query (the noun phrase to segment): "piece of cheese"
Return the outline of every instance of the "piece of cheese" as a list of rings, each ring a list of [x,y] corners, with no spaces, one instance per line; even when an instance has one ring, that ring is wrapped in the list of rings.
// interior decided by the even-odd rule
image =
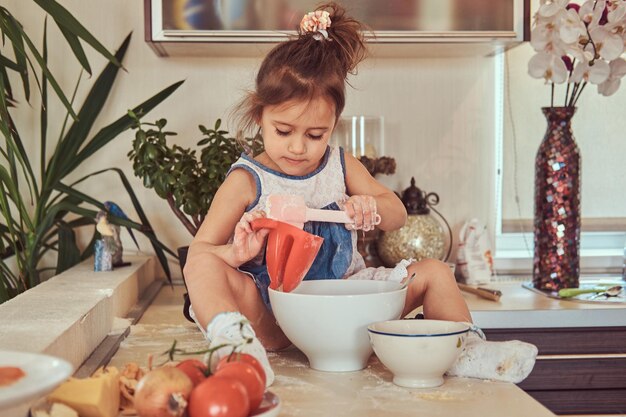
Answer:
[[[66,405],[61,403],[53,403],[53,404],[50,410],[50,417],[79,417],[78,413],[73,409]]]
[[[105,371],[95,376],[83,379],[71,378],[55,389],[48,397],[49,402],[56,402],[64,404],[77,411],[80,417],[117,417],[120,401],[119,376],[119,371],[114,367],[107,367]]]

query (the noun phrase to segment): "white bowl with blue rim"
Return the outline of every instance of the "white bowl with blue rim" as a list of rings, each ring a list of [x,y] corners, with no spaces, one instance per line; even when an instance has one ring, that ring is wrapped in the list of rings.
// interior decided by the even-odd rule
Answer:
[[[439,386],[444,383],[443,375],[453,364],[463,349],[471,324],[458,322],[438,320],[390,320],[392,321],[377,322],[368,326],[368,333],[372,347],[379,360],[393,373],[393,383],[400,386],[414,388],[430,388]]]

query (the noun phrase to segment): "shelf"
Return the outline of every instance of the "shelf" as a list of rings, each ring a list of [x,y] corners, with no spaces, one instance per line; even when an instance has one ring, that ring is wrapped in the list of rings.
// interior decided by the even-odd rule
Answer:
[[[530,0],[501,0],[496,8],[491,1],[479,0],[470,3],[465,0],[415,0],[391,7],[383,6],[382,12],[390,14],[380,17],[381,3],[343,0],[343,4],[355,13],[355,17],[369,25],[373,31],[365,35],[373,55],[379,57],[445,57],[490,56],[504,51],[530,39]],[[228,10],[217,9],[213,14],[214,19],[205,19],[200,22],[188,23],[188,12],[180,8],[184,2],[173,3],[169,0],[144,0],[145,39],[158,56],[169,57],[181,56],[224,57],[258,57],[263,55],[277,43],[285,40],[296,32],[284,29],[295,25],[277,23],[273,26],[266,22],[277,20],[271,13],[284,13],[283,5],[272,11],[254,9],[253,1],[243,2],[240,7],[252,9],[256,15],[242,23],[238,20],[233,22]],[[309,7],[307,0],[290,2],[293,8]],[[198,8],[208,7],[208,3],[196,3]],[[299,12],[293,11],[292,16],[300,16]],[[211,24],[225,27],[215,28]],[[313,9],[316,2],[310,2]],[[242,25],[252,26],[242,29]],[[405,11],[411,15],[402,15]]]

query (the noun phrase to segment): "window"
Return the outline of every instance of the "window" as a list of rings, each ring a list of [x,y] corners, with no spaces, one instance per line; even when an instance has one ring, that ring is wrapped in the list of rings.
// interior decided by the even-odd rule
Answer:
[[[550,105],[550,87],[541,80],[534,79],[527,74],[527,63],[534,52],[529,44],[524,44],[495,57],[496,73],[502,75],[495,81],[496,101],[496,162],[495,166],[496,184],[495,230],[496,264],[500,272],[531,272],[533,251],[534,161],[536,151],[545,133],[546,123],[540,107]],[[626,128],[626,93],[624,85],[613,96],[605,97],[597,93],[596,87],[589,84],[577,104],[578,110],[572,121],[572,129],[581,154],[582,177],[581,204],[582,214],[581,267],[582,273],[621,273],[626,239]],[[555,106],[565,98],[565,85],[555,87]]]

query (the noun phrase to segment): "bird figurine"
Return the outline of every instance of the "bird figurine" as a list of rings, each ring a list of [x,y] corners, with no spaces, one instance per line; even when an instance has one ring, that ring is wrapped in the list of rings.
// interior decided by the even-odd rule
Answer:
[[[123,252],[123,248],[120,236],[120,226],[109,222],[109,215],[128,221],[128,218],[118,205],[110,201],[104,202],[104,209],[99,211],[96,217],[96,230],[103,237],[95,242],[95,271],[110,271],[114,267],[118,267],[130,265],[130,262],[124,262],[122,258]],[[137,242],[129,227],[128,229],[131,236],[137,245]]]
[[[110,201],[105,201],[104,205],[107,211],[114,216],[124,220],[129,220],[128,216],[124,213],[122,209],[115,203]],[[126,227],[126,229],[130,235],[138,250],[139,249],[139,245],[130,227]]]
[[[105,271],[109,271],[113,270],[113,254],[115,250],[114,233],[112,228],[107,219],[107,212],[101,209],[96,216],[96,230],[102,236],[94,242],[94,270],[98,272]]]

